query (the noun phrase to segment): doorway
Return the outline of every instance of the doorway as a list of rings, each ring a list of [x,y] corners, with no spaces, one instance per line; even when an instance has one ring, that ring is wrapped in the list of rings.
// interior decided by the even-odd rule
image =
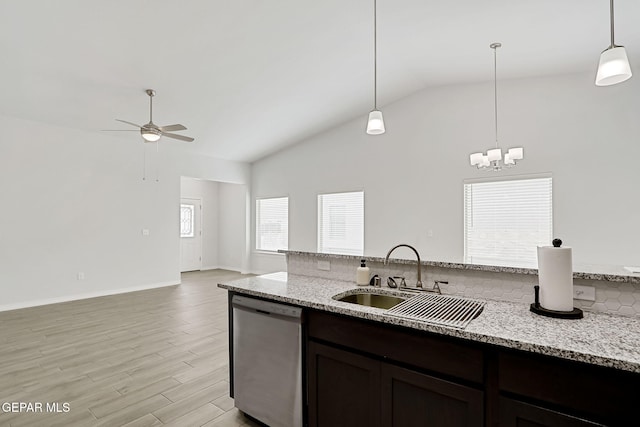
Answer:
[[[249,273],[249,246],[247,241],[249,237],[249,216],[248,189],[246,185],[181,176],[180,189],[181,212],[184,205],[193,205],[194,237],[180,237],[180,272],[199,270],[221,269]],[[190,229],[188,220],[192,207],[185,206],[184,212],[185,220],[184,226],[180,215],[180,236],[184,227],[185,235]]]
[[[180,268],[181,272],[201,270],[202,266],[202,200],[191,198],[181,198],[180,211],[180,255],[181,253]]]

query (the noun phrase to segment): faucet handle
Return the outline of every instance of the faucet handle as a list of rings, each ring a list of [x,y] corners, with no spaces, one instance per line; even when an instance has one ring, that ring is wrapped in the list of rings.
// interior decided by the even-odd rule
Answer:
[[[397,288],[398,286],[396,282],[393,277],[388,277],[387,279],[387,283],[388,287],[393,288]]]
[[[448,283],[450,282],[446,281],[435,280],[434,282],[433,291],[439,293],[437,294],[442,294],[441,290],[439,285],[442,284],[450,284]]]
[[[405,288],[407,287],[405,278],[402,276],[391,276],[387,278],[387,285],[391,288],[397,288],[398,286],[398,281],[400,282],[399,284],[400,288]]]

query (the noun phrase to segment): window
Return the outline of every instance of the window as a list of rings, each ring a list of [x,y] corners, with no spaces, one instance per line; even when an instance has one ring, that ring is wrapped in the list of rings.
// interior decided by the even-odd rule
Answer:
[[[261,199],[256,200],[256,249],[266,251],[275,251],[288,249],[288,197]]]
[[[191,204],[180,204],[180,238],[188,238],[196,236],[194,232],[195,226],[195,206]]]
[[[339,193],[318,195],[318,252],[339,254],[362,255],[364,250],[364,192],[349,192],[347,193]]]
[[[521,179],[464,182],[464,205],[465,227],[464,231],[465,263],[532,268],[537,268],[537,246],[551,244],[553,230],[552,213],[552,177],[546,177]]]

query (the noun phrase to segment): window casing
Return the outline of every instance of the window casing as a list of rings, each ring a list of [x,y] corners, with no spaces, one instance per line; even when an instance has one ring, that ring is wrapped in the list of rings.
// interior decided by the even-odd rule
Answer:
[[[464,183],[464,255],[465,263],[530,268],[537,268],[537,246],[550,245],[553,237],[552,194],[552,176],[537,177],[505,180],[468,181]]]
[[[317,252],[322,253],[357,255],[362,255],[364,251],[364,191],[326,194],[318,194],[318,239]]]
[[[288,249],[288,197],[280,197],[278,198],[265,198],[256,200],[256,250],[274,252]]]

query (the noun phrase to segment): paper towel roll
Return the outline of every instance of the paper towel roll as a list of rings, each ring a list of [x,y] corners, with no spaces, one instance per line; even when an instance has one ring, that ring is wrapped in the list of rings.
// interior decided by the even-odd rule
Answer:
[[[537,248],[538,262],[538,269],[540,292],[540,303],[543,308],[551,310],[562,311],[569,311],[573,310],[573,283],[572,260],[572,251],[570,247],[560,247],[546,246]]]

